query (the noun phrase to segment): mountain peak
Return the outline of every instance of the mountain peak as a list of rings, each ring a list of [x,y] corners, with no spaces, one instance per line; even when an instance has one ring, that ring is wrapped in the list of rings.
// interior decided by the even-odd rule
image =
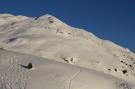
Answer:
[[[59,19],[52,15],[48,14],[41,16],[36,19],[39,20],[47,20],[51,22],[49,23],[58,22],[56,23],[60,22],[58,23],[63,23],[63,22],[59,20]]]

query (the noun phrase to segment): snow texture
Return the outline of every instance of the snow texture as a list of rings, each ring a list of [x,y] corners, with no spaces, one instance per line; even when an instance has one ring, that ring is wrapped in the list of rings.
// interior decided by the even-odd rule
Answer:
[[[120,46],[110,41],[101,39],[97,37],[93,34],[82,29],[75,28],[68,25],[64,23],[55,17],[51,15],[45,15],[40,17],[36,17],[16,16],[8,14],[0,14],[0,89],[135,89],[135,54],[128,49]]]

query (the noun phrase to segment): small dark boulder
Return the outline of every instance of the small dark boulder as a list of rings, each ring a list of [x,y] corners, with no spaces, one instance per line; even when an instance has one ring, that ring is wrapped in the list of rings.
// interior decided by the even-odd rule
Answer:
[[[116,67],[115,69],[114,69],[116,73],[117,71]]]
[[[30,63],[29,62],[27,66],[25,65],[20,65],[23,67],[28,69],[32,69],[33,66],[31,62]]]
[[[126,74],[127,72],[127,70],[122,70],[123,74]]]
[[[31,69],[33,67],[32,64],[33,63],[29,63],[27,67],[29,69]]]

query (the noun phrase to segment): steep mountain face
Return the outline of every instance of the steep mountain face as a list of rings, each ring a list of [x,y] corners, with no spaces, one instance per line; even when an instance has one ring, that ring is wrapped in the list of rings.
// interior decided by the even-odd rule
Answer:
[[[1,14],[0,17],[0,48],[3,49],[21,53],[38,56],[41,57],[60,62],[74,65],[85,68],[96,70],[115,77],[123,79],[135,84],[134,82],[135,80],[135,54],[128,49],[120,46],[112,42],[107,40],[103,40],[97,37],[91,33],[86,31],[85,30],[76,28],[69,26],[61,21],[55,17],[50,15],[45,15],[38,18],[21,16],[17,16],[6,14]],[[124,88],[127,89],[131,89],[129,88]]]

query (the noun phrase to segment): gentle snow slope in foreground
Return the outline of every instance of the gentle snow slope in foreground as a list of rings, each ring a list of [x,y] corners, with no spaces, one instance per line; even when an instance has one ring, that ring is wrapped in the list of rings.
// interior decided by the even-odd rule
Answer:
[[[50,15],[45,15],[38,18],[27,17],[23,16],[16,16],[8,14],[0,14],[0,46],[1,50],[5,49],[4,50],[0,52],[1,60],[0,70],[1,74],[0,76],[3,89],[11,89],[3,86],[6,84],[12,87],[26,87],[26,86],[30,89],[34,87],[34,89],[39,89],[43,87],[50,89],[56,89],[55,87],[59,86],[58,89],[90,89],[90,87],[93,89],[98,89],[98,86],[100,89],[118,89],[114,87],[116,87],[117,83],[120,89],[135,89],[135,88],[128,88],[135,84],[135,54],[128,49],[117,45],[111,41],[103,40],[97,37],[91,33],[84,30],[71,27],[54,17]],[[18,61],[22,61],[26,61],[26,65],[29,60],[33,63],[39,63],[34,65],[35,69],[29,70],[21,67],[22,62],[18,63]],[[16,76],[23,79],[14,80]],[[12,81],[17,81],[17,83],[14,83],[10,85]],[[16,55],[11,57],[9,53]],[[19,56],[21,52],[25,56]],[[121,80],[125,80],[127,82],[122,83]],[[48,58],[52,61],[46,62]],[[35,56],[41,57],[43,58],[35,58]],[[25,55],[31,55],[29,58]],[[18,56],[18,59],[13,57]],[[12,65],[11,70],[10,72],[10,66]],[[11,52],[5,51],[6,50],[12,51]],[[85,72],[79,72],[83,70]],[[44,81],[48,81],[45,84]],[[52,67],[50,70],[50,65]],[[31,77],[29,81],[29,76]],[[7,58],[3,58],[6,56]],[[12,66],[14,69],[12,70]],[[11,75],[11,77],[7,77]],[[40,64],[42,60],[41,65]],[[55,72],[58,71],[58,75],[57,72]],[[44,63],[45,60],[45,65]],[[127,83],[132,83],[130,84]],[[102,88],[101,87],[102,84]]]
[[[14,52],[8,51],[0,50],[0,76],[1,76],[0,80],[0,84],[1,88],[0,89],[135,89],[135,87],[131,84],[125,81],[112,76],[107,75],[103,73],[89,69],[83,68],[78,66],[74,66],[69,64],[66,64],[49,60],[34,56],[30,55],[22,54]],[[28,69],[22,66],[28,66],[26,65],[30,62],[32,62],[34,67],[33,69]]]

